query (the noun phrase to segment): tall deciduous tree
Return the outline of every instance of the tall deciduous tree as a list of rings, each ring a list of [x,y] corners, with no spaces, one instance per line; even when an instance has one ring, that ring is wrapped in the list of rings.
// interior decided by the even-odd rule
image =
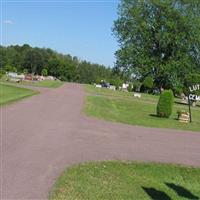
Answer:
[[[116,53],[117,62],[116,63],[116,68],[125,74],[133,75],[140,79],[144,80],[145,77],[150,76],[155,80],[155,84],[159,87],[172,88],[183,86],[187,75],[190,73],[200,73],[200,4],[199,0],[121,0],[118,10],[119,17],[114,23],[113,31],[117,38],[121,48]]]

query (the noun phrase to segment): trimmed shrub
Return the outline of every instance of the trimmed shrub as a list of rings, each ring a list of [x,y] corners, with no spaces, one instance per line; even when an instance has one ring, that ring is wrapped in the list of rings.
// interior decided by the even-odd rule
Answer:
[[[174,102],[174,96],[172,90],[165,90],[165,92],[164,90],[160,96],[157,106],[157,114],[159,117],[168,118],[169,118],[172,113],[173,106]]]
[[[146,77],[143,83],[144,87],[148,90],[153,88],[153,84],[154,82],[152,77],[148,76],[149,77]]]

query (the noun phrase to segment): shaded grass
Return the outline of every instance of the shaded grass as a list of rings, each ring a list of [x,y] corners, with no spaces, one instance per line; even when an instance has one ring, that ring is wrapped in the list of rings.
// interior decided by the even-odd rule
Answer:
[[[38,92],[37,91],[29,90],[31,89],[22,88],[10,85],[8,85],[0,83],[0,105],[8,104],[19,100],[24,98],[29,97],[33,95],[38,94]]]
[[[110,161],[108,162],[99,162],[89,163],[73,166],[65,170],[63,174],[59,177],[50,194],[50,199],[59,200],[63,199],[68,200],[84,200],[82,199],[92,200],[96,199],[101,200],[107,200],[111,199],[122,200],[128,200],[139,199],[146,200],[153,199],[162,200],[171,199],[175,200],[194,199],[200,199],[200,183],[199,179],[200,175],[200,168],[185,167],[177,165],[146,163],[126,162]]]
[[[147,94],[142,94],[142,99],[134,98],[131,93],[115,91],[111,91],[107,89],[92,88],[87,86],[87,91],[89,91],[90,95],[86,97],[86,102],[84,110],[87,115],[96,117],[100,119],[103,119],[115,122],[119,122],[134,125],[144,126],[148,127],[169,128],[184,130],[200,131],[200,108],[198,107],[192,108],[192,112],[193,122],[191,123],[180,123],[177,119],[177,110],[188,110],[187,105],[175,104],[172,115],[169,119],[161,118],[156,117],[156,109],[158,98],[158,96],[149,95]]]

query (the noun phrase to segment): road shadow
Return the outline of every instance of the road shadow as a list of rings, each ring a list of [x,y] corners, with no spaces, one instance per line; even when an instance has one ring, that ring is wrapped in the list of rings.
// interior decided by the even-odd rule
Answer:
[[[161,118],[157,115],[155,114],[149,114],[149,116],[157,118]]]
[[[178,195],[185,198],[195,200],[199,200],[200,198],[197,196],[193,194],[187,189],[181,186],[177,185],[173,183],[165,183],[170,189],[174,190],[177,194]]]
[[[142,187],[145,192],[149,195],[149,198],[150,196],[152,200],[172,200],[170,196],[168,196],[165,192],[158,190],[154,188],[152,188]]]
[[[188,106],[188,103],[184,103],[176,101],[173,103],[180,105]],[[200,107],[199,103],[198,105],[197,103],[195,107]]]
[[[176,101],[173,103],[180,105],[188,106],[188,103],[178,102],[180,101]]]

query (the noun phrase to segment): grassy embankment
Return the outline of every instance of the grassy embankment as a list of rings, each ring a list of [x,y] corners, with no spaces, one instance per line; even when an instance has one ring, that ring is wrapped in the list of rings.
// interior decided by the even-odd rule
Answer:
[[[11,85],[7,85],[3,83],[0,83],[0,105],[2,105],[14,102],[27,97],[34,95],[38,93],[37,91],[29,90],[31,89],[22,88]]]
[[[59,177],[50,194],[50,199],[55,200],[84,200],[82,199],[92,200],[96,199],[101,200],[108,200],[112,199],[119,200],[147,200],[151,199],[158,200],[177,200],[200,199],[200,183],[199,179],[200,175],[200,168],[184,167],[178,165],[160,164],[150,163],[122,162],[114,161],[112,162],[99,162],[89,163],[73,166],[69,168]]]

